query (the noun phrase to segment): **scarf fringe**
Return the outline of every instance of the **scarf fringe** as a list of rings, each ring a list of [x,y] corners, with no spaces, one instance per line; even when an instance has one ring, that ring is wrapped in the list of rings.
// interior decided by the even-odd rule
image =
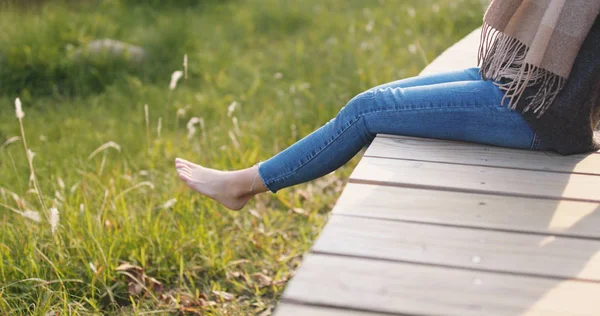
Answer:
[[[532,97],[527,98],[527,105],[523,107],[522,112],[527,112],[531,110],[536,113],[538,118],[543,115],[553,101],[566,84],[566,79],[547,70],[524,61],[530,49],[517,39],[509,36],[494,28],[485,22],[482,29],[478,58],[478,64],[481,70],[482,77],[486,80],[493,80],[499,88],[505,92],[502,103],[508,98],[508,108],[515,110],[526,88],[536,86],[537,90],[536,94]]]

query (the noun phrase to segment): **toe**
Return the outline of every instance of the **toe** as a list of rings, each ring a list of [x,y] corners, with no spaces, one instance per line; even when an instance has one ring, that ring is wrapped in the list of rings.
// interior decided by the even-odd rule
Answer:
[[[188,170],[180,170],[179,169],[178,174],[182,179],[187,180],[191,179],[191,172]]]
[[[190,167],[190,168],[195,166],[195,164],[191,162],[184,159],[179,158],[179,161],[178,162],[183,165]]]
[[[180,170],[191,174],[192,173],[192,169],[188,166],[187,165],[183,165],[180,169],[182,169]]]
[[[189,179],[188,175],[184,173],[180,173],[182,172],[178,173],[178,175],[181,180],[188,181]]]

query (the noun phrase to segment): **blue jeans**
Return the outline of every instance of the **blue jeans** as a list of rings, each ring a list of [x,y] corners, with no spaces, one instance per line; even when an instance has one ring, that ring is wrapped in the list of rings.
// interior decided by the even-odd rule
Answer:
[[[352,158],[379,133],[472,142],[512,148],[538,150],[542,149],[538,138],[519,113],[511,110],[501,104],[504,93],[491,81],[482,80],[478,67],[454,72],[422,76],[401,80],[375,87],[356,96],[341,109],[336,117],[320,128],[280,153],[259,165],[259,173],[266,187],[272,192],[317,178],[334,171]]]

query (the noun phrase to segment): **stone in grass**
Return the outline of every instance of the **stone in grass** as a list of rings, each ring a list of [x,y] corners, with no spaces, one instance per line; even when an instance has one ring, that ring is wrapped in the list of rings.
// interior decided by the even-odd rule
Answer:
[[[102,54],[106,54],[111,57],[116,58],[125,58],[136,63],[140,63],[144,61],[147,55],[144,49],[141,47],[116,40],[110,39],[102,39],[98,40],[95,40],[83,47],[76,49],[71,56],[76,60],[81,59],[82,55],[85,57],[95,57],[102,56]]]

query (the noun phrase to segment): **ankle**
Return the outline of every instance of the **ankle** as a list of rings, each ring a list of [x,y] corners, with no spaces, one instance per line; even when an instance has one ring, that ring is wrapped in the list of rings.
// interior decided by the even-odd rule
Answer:
[[[246,196],[250,193],[250,186],[245,183],[248,181],[244,181],[244,175],[239,173],[239,171],[232,172],[228,172],[225,178],[226,187],[229,196],[235,199],[239,199]]]

